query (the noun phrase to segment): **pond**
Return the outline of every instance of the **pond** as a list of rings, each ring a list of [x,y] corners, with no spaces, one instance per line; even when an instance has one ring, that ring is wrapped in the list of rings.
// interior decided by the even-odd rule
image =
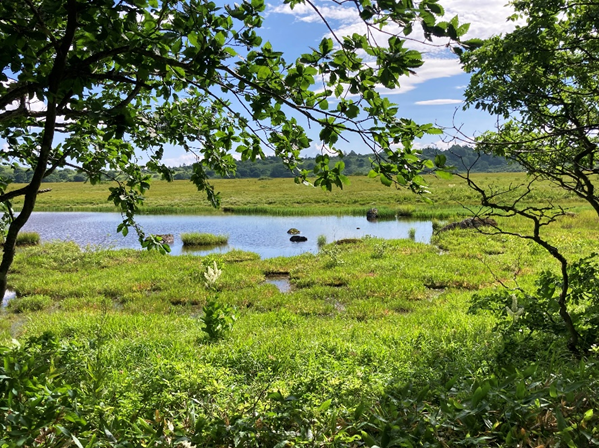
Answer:
[[[141,215],[136,218],[146,233],[165,234],[174,234],[174,242],[171,246],[172,254],[192,253],[201,255],[213,252],[224,252],[234,249],[255,252],[263,258],[297,255],[306,252],[318,252],[317,239],[321,234],[326,237],[327,242],[348,238],[361,238],[367,235],[388,239],[397,239],[408,238],[410,229],[415,229],[415,241],[428,243],[432,235],[432,225],[430,221],[411,221],[397,220],[370,222],[365,217],[345,216],[323,216],[281,217],[257,215]],[[33,214],[23,230],[36,232],[40,234],[42,241],[58,240],[73,241],[82,247],[93,245],[108,248],[139,248],[137,237],[132,229],[126,238],[116,232],[117,225],[122,221],[119,213],[78,212],[38,212]],[[180,234],[192,232],[229,235],[229,245],[198,251],[188,251],[181,242]],[[306,242],[294,243],[289,240],[291,235],[286,232],[291,228],[296,228],[307,238]]]

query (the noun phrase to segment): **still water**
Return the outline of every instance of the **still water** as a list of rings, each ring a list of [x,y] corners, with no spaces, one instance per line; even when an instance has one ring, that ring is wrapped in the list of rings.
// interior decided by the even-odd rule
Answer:
[[[170,245],[174,255],[189,252],[183,247],[180,237],[181,233],[197,232],[229,235],[229,245],[207,250],[190,252],[196,254],[204,254],[212,252],[225,252],[232,249],[255,252],[263,258],[270,258],[280,256],[292,256],[307,252],[317,253],[317,237],[324,234],[328,242],[346,238],[360,238],[368,235],[389,239],[408,238],[410,228],[415,230],[415,240],[421,242],[429,242],[432,235],[432,225],[430,221],[408,221],[398,220],[370,222],[364,217],[343,216],[289,217],[226,215],[205,216],[193,215],[140,215],[136,219],[146,233],[174,234],[174,243]],[[43,241],[58,240],[73,241],[83,247],[90,245],[112,248],[140,248],[133,228],[126,238],[116,232],[116,227],[122,221],[119,213],[70,212],[34,212],[23,230],[38,232]],[[293,243],[289,241],[290,235],[286,232],[291,228],[297,228],[308,240],[301,243]]]

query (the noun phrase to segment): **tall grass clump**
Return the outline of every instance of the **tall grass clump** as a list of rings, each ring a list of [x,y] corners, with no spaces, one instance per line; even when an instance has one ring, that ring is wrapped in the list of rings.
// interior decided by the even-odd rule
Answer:
[[[415,211],[415,207],[412,205],[405,205],[399,207],[396,213],[397,217],[412,217]]]
[[[39,233],[33,232],[22,232],[17,235],[16,244],[18,246],[29,246],[38,245],[41,239]],[[1,243],[3,246],[4,242],[4,238],[2,238]]]
[[[408,232],[408,236],[410,240],[414,241],[415,239],[416,233],[416,229],[414,228],[410,228]]]
[[[228,243],[228,235],[217,235],[206,233],[184,233],[180,235],[184,246],[203,246],[224,245]]]
[[[325,235],[319,235],[317,239],[317,247],[320,249],[326,245],[327,241],[327,239]]]

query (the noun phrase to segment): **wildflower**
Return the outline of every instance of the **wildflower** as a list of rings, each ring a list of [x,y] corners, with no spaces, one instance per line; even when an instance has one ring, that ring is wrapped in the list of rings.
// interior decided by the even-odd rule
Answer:
[[[182,447],[185,448],[196,448],[196,446],[191,444],[192,443],[186,440],[185,440],[178,442],[178,444],[177,445]]]
[[[216,261],[214,261],[212,266],[207,266],[205,273],[204,271],[204,276],[206,280],[205,285],[207,289],[213,289],[218,279],[222,274],[222,270],[218,268]]]

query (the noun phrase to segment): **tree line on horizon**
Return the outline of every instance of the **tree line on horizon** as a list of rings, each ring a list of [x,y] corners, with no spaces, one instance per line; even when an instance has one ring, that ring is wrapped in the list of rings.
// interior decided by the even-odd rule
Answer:
[[[489,173],[522,171],[521,166],[510,161],[503,157],[479,153],[469,146],[455,145],[446,150],[430,147],[422,150],[422,157],[426,159],[433,159],[438,154],[444,154],[447,158],[447,165],[455,167],[456,172],[462,172],[469,168],[471,172],[485,172]],[[289,171],[277,156],[269,156],[255,161],[236,161],[236,173],[230,178],[293,178],[293,173]],[[345,164],[344,173],[349,176],[367,176],[371,168],[371,154],[361,154],[351,151],[342,158],[332,156],[330,160],[331,168],[341,159]],[[65,168],[54,171],[44,179],[44,183],[65,182],[84,182],[88,180],[88,176],[83,172],[73,169]],[[29,183],[34,172],[15,164],[10,166],[0,166],[0,178],[8,179],[15,183]],[[175,180],[189,180],[193,173],[192,165],[184,165],[173,168]],[[309,171],[313,169],[315,164],[315,158],[306,157],[301,167]],[[113,170],[106,173],[106,180],[118,177],[119,173]],[[223,177],[208,169],[207,173],[210,178],[219,178]],[[160,178],[159,174],[155,174],[156,178]]]

